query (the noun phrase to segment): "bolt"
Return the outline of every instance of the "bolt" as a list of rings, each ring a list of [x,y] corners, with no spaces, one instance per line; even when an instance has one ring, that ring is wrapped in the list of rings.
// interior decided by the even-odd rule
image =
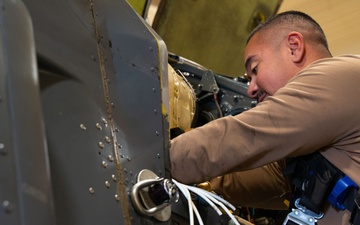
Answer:
[[[12,210],[12,203],[11,205],[10,201],[6,200],[4,201],[3,202],[3,207],[5,211],[5,212],[10,213]]]
[[[83,130],[86,130],[86,126],[84,124],[80,124],[80,128]]]
[[[6,152],[5,145],[2,143],[0,143],[0,152],[2,155],[6,155],[7,151]]]
[[[98,130],[102,130],[102,126],[98,123],[96,123],[96,126]]]
[[[93,187],[90,187],[89,190],[90,193],[93,194],[95,193],[95,191]]]
[[[104,161],[102,161],[102,166],[105,168],[107,168],[108,164]]]

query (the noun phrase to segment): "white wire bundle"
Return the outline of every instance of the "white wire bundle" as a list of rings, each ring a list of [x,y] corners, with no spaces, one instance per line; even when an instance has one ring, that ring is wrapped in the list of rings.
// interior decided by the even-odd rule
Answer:
[[[193,212],[196,214],[199,224],[202,225],[204,224],[196,207],[192,201],[190,193],[190,191],[194,193],[203,199],[217,212],[219,216],[223,214],[222,213],[216,205],[220,206],[228,215],[234,223],[236,225],[241,225],[231,212],[229,210],[227,207],[235,211],[236,208],[231,204],[222,198],[214,194],[203,189],[188,185],[183,184],[173,179],[172,180],[179,189],[183,194],[188,201],[189,209],[189,213],[190,225],[194,225],[194,217]]]

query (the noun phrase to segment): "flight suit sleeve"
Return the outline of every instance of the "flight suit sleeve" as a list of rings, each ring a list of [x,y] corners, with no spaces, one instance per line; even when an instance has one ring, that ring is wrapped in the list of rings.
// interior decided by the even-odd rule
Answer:
[[[285,160],[280,160],[282,161],[272,163],[261,167],[250,170],[230,173],[210,180],[211,189],[234,205],[276,210],[288,210],[291,193],[291,188],[288,179],[281,174],[285,166]]]

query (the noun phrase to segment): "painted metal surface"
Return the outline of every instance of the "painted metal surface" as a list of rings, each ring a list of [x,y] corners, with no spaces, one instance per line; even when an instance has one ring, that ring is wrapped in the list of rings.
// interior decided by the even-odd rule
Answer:
[[[137,174],[143,167],[157,172],[159,176],[164,176],[164,152],[168,139],[165,119],[161,112],[161,78],[162,69],[167,61],[159,58],[159,49],[166,47],[157,39],[146,25],[125,1],[54,1],[39,0],[26,2],[34,21],[35,37],[39,62],[41,86],[41,93],[47,134],[56,208],[56,220],[58,224],[153,224],[152,218],[137,217],[129,201],[129,191],[136,181]]]
[[[31,19],[25,6],[21,1],[0,0],[0,7],[0,131],[0,223],[9,225],[16,224],[54,224],[55,220],[47,150],[45,133],[40,100],[33,32]]]
[[[164,42],[129,5],[126,0],[0,0],[0,175],[0,224],[19,225],[55,224],[59,225],[120,224],[188,224],[186,205],[181,201],[175,205],[171,219],[165,222],[160,222],[150,217],[140,216],[133,208],[130,199],[130,191],[136,182],[139,172],[145,169],[153,171],[157,176],[169,178],[168,152],[170,135],[169,124],[166,118],[169,104],[167,72],[168,66],[168,53]],[[201,104],[200,110],[215,115],[222,110],[221,115],[237,113],[252,107],[252,101],[243,97],[246,91],[246,85],[213,74],[220,90],[220,104],[216,105],[209,101]],[[174,67],[187,73],[194,86],[201,84],[203,71],[189,65],[172,62]],[[215,213],[203,208],[203,214],[212,224],[216,224]]]
[[[129,191],[136,181],[137,173],[145,167],[154,171],[160,176],[165,176],[164,155],[169,139],[167,122],[163,114],[161,82],[166,82],[167,61],[166,48],[163,43],[125,1],[91,1],[85,0],[71,1],[25,0],[15,5],[20,9],[7,16],[11,9],[8,5],[17,1],[5,1],[2,8],[2,58],[2,100],[0,105],[2,126],[1,150],[7,152],[1,155],[6,173],[1,177],[9,182],[1,190],[3,207],[1,221],[6,218],[7,224],[155,224],[155,219],[137,216],[129,200]],[[24,27],[25,33],[15,33],[9,26]],[[10,24],[10,18],[20,18],[20,24]],[[17,51],[18,55],[9,54],[10,50]],[[14,71],[15,76],[8,76],[9,72]],[[40,80],[40,87],[34,80]],[[56,207],[52,208],[52,199]],[[33,83],[27,81],[34,78]]]

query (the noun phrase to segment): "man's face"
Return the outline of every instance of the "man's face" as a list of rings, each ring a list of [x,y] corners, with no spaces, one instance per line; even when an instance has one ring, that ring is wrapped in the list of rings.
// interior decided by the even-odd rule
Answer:
[[[268,96],[272,96],[277,90],[285,85],[295,74],[291,70],[291,61],[287,55],[290,53],[283,43],[275,46],[271,41],[267,42],[262,40],[257,32],[250,40],[245,49],[244,60],[245,58],[245,65],[247,74],[251,80],[248,90],[248,94],[250,97],[255,98],[260,102],[264,101]]]

